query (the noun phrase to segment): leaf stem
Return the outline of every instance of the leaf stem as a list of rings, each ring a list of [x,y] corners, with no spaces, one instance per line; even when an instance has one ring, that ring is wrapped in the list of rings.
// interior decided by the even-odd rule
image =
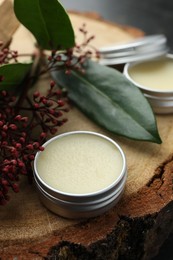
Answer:
[[[30,72],[26,77],[24,81],[22,83],[24,86],[23,90],[16,104],[17,112],[20,110],[20,106],[21,107],[23,102],[27,96],[29,88],[31,88],[31,86],[33,86],[39,77],[40,75],[40,65],[42,58],[42,50],[37,49],[39,50],[37,55],[35,59],[34,60],[32,68]]]

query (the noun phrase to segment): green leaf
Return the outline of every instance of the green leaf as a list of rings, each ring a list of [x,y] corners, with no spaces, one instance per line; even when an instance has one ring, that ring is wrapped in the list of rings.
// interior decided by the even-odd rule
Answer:
[[[148,102],[138,88],[127,80],[124,75],[114,69],[100,65],[96,62],[88,61],[85,66],[85,71],[84,75],[73,70],[70,75],[66,75],[64,71],[60,71],[52,72],[52,74],[57,83],[66,88],[69,94],[69,98],[74,101],[81,110],[92,119],[105,128],[119,135],[138,140],[144,140],[159,143],[161,142],[158,132],[154,115]]]
[[[7,64],[0,67],[0,76],[3,76],[3,80],[4,81],[0,82],[0,90],[16,90],[16,87],[20,85],[19,84],[23,83],[22,82],[31,69],[32,63],[23,64],[21,63],[17,63],[15,64]]]
[[[74,32],[69,18],[66,12],[60,3],[56,0],[14,0],[14,10],[16,15],[18,19],[35,37],[40,47],[48,50],[68,48],[73,47],[75,43],[74,36]]]

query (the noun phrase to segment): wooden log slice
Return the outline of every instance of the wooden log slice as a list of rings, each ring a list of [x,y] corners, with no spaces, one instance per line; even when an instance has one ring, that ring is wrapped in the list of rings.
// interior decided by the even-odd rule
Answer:
[[[11,199],[7,206],[1,207],[0,216],[0,256],[2,260],[19,259],[67,259],[71,260],[76,259],[95,259],[93,260],[102,259],[149,259],[157,253],[159,248],[173,228],[173,195],[172,191],[173,187],[173,119],[172,115],[157,116],[157,121],[160,134],[163,141],[161,145],[146,142],[134,141],[119,137],[104,130],[92,122],[73,106],[68,114],[68,121],[59,131],[59,133],[75,130],[89,130],[103,133],[117,141],[122,147],[127,157],[128,173],[128,177],[125,191],[123,197],[117,205],[106,213],[96,218],[81,220],[68,220],[60,217],[52,213],[43,206],[40,202],[34,185],[29,185],[27,179],[23,178],[20,183],[20,191],[17,195],[11,194]],[[71,17],[78,37],[77,29],[84,21],[87,25],[88,31],[96,35],[95,46],[107,45],[131,40],[132,39],[141,35],[141,31],[131,28],[126,28],[97,19],[73,13]],[[14,46],[22,48],[21,38],[26,40],[28,34],[25,30],[20,28],[15,37]],[[48,84],[49,80],[44,78],[39,83],[38,88]],[[27,46],[31,46],[29,42]]]

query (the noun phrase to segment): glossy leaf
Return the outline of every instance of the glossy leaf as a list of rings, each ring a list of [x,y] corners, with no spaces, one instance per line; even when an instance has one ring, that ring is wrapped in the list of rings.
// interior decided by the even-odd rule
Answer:
[[[17,86],[19,86],[22,82],[31,69],[32,63],[23,64],[21,63],[17,63],[15,64],[10,64],[4,65],[0,67],[0,76],[4,77],[2,82],[0,82],[0,90],[15,90]]]
[[[74,46],[74,34],[72,26],[69,18],[66,12],[60,3],[56,0],[14,0],[14,10],[16,15],[18,19],[35,37],[40,47],[44,49],[51,50],[56,49],[69,48]]]
[[[84,75],[78,72],[72,71],[70,75],[66,75],[64,71],[52,72],[53,77],[59,84],[67,89],[70,97],[77,105],[85,113],[92,119],[105,128],[119,135],[125,136],[133,139],[150,141],[152,142],[161,143],[156,124],[155,118],[151,108],[148,102],[138,88],[128,81],[123,74],[111,68],[103,66],[89,60],[86,65]]]

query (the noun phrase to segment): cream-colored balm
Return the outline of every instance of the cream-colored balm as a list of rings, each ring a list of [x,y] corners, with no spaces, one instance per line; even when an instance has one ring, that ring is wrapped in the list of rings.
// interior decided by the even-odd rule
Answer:
[[[150,89],[164,91],[173,91],[173,59],[172,59],[168,57],[158,60],[149,61],[137,64],[133,66],[129,67],[129,74],[133,81],[145,88]]]
[[[51,187],[65,193],[80,194],[84,194],[96,192],[105,188],[115,182],[121,173],[123,166],[123,161],[122,156],[114,144],[100,136],[83,133],[81,134],[77,134],[67,135],[60,138],[56,139],[48,144],[43,152],[41,152],[37,161],[37,170],[38,174],[43,181]]]

